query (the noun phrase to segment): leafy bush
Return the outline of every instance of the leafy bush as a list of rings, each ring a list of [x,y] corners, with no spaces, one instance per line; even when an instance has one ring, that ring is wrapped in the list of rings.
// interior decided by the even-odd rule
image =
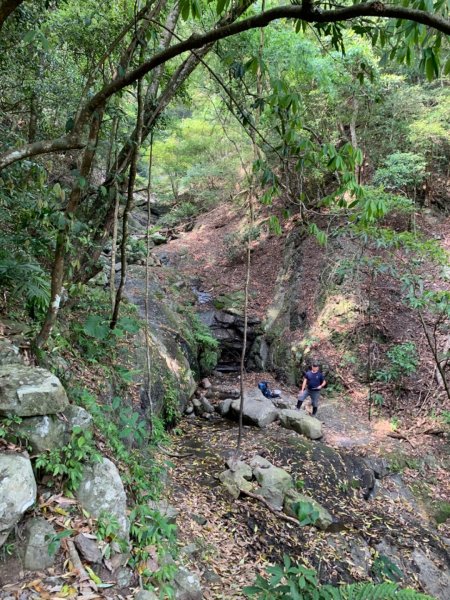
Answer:
[[[378,371],[375,374],[376,379],[388,383],[395,381],[400,386],[401,379],[410,375],[416,371],[418,364],[418,358],[416,348],[414,342],[404,342],[406,343],[396,345],[387,352],[387,357],[391,363],[386,368]]]
[[[321,585],[318,580],[316,572],[301,565],[293,564],[289,557],[285,556],[283,566],[268,567],[267,572],[271,577],[257,576],[254,584],[243,589],[245,596],[262,600],[377,600],[434,600],[430,597],[410,589],[401,590],[396,583],[386,582],[380,584],[366,583],[360,583],[343,585],[337,588],[331,585]]]
[[[310,502],[305,501],[301,501],[294,504],[293,508],[297,517],[299,521],[299,526],[315,525],[320,515],[318,509]]]
[[[376,171],[373,180],[374,185],[380,185],[391,191],[400,191],[407,192],[413,190],[424,180],[426,165],[425,158],[421,155],[408,152],[404,153],[398,152],[390,155],[385,159],[384,166]]]
[[[57,479],[68,491],[73,492],[78,488],[82,478],[84,463],[95,461],[99,462],[102,459],[95,446],[92,433],[88,430],[83,431],[80,427],[74,427],[71,441],[65,446],[59,449],[55,449],[41,454],[37,457],[35,464],[36,469]]]
[[[173,227],[193,218],[197,216],[200,212],[200,207],[190,202],[183,202],[171,209],[170,212],[160,218],[157,225],[164,227]]]
[[[29,257],[17,255],[12,257],[0,252],[0,286],[7,291],[14,300],[25,301],[28,312],[34,317],[43,315],[47,309],[50,299],[50,282],[49,278],[43,269]]]
[[[224,238],[224,242],[228,259],[232,262],[236,262],[243,259],[245,254],[248,242],[257,240],[261,235],[261,227],[257,226],[248,227],[243,231],[237,231],[227,234]]]

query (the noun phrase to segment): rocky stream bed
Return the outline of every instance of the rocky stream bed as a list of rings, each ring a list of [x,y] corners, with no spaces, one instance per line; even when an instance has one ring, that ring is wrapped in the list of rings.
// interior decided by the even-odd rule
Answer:
[[[383,578],[383,569],[393,568],[404,585],[417,587],[442,600],[450,598],[450,542],[437,531],[398,473],[391,472],[388,462],[377,453],[383,433],[378,428],[362,423],[334,398],[323,401],[319,415],[323,422],[324,435],[321,441],[313,441],[274,422],[264,428],[245,426],[240,459],[248,463],[257,454],[291,474],[296,490],[316,500],[332,515],[333,521],[325,531],[310,526],[300,527],[284,520],[259,501],[244,495],[235,500],[220,483],[218,475],[226,469],[225,464],[234,454],[237,436],[237,424],[217,415],[201,418],[191,415],[182,422],[174,442],[175,451],[180,457],[172,460],[169,491],[170,502],[179,508],[177,520],[183,551],[199,574],[204,587],[204,598],[242,598],[242,587],[251,583],[257,573],[263,573],[267,563],[280,563],[286,554],[315,568],[324,581],[337,582]],[[402,443],[392,439],[393,448],[400,452]]]

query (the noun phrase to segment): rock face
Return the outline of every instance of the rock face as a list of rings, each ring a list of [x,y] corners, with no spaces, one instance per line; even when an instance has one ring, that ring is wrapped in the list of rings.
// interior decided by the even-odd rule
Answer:
[[[0,415],[12,414],[20,416],[30,416],[54,414],[62,411],[69,405],[66,393],[59,379],[44,369],[19,365],[8,365],[0,367]]]
[[[66,439],[67,426],[65,422],[61,420],[55,415],[48,415],[44,416],[40,416],[24,418],[22,422],[14,427],[15,434],[22,439],[26,439],[28,444],[31,446],[33,453],[38,453],[64,446]]]
[[[280,422],[282,426],[288,429],[291,429],[313,440],[320,439],[322,436],[322,431],[321,422],[314,417],[307,415],[305,411],[301,410],[292,410],[288,409],[280,411]]]
[[[279,413],[278,409],[274,406],[271,400],[264,398],[258,389],[245,394],[244,398],[243,417],[244,423],[257,426],[261,428],[265,427],[278,419]],[[239,417],[240,399],[236,399],[231,403],[229,412],[227,416],[236,421]]]
[[[217,368],[224,371],[236,371],[236,357],[241,355],[243,343],[244,319],[240,309],[231,308],[205,311],[199,314],[200,318],[205,325],[209,327],[213,335],[219,343],[221,354],[219,364]],[[254,341],[259,333],[261,333],[261,321],[253,316],[249,316],[247,334],[247,348],[246,359],[250,354],[250,350]]]
[[[156,278],[152,278],[150,284],[150,304],[152,308],[149,315],[151,364],[152,368],[151,395],[152,409],[157,412],[162,411],[168,395],[182,412],[197,388],[191,368],[197,364],[197,348],[192,341],[192,333],[189,320],[181,316],[175,305],[159,285]],[[137,306],[141,317],[145,318],[145,267],[133,265],[128,269],[128,277],[125,291],[127,298]],[[135,383],[141,386],[141,403],[144,410],[150,409],[148,396],[145,391],[145,375],[147,367],[146,335],[142,332],[135,337],[135,344],[132,350],[136,373]],[[179,331],[180,337],[173,334]]]
[[[30,461],[27,457],[17,454],[2,454],[0,457],[0,547],[5,542],[11,529],[18,523],[25,511],[35,503],[37,489]]]
[[[49,545],[51,538],[55,533],[53,526],[46,520],[42,518],[33,518],[26,525],[24,535],[24,543],[23,562],[25,570],[38,571],[44,570],[53,565],[55,557],[49,554]]]
[[[84,509],[88,511],[91,515],[97,518],[103,513],[109,514],[116,518],[120,527],[119,532],[119,536],[128,541],[129,531],[129,524],[126,514],[126,496],[120,475],[115,465],[108,458],[103,458],[102,462],[94,463],[84,468],[83,477],[77,492],[77,498]]]

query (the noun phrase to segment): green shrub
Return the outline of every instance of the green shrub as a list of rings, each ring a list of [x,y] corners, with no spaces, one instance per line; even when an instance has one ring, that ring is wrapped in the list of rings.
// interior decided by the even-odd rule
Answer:
[[[388,366],[385,369],[379,370],[375,373],[375,378],[379,381],[389,383],[393,381],[399,383],[402,377],[406,377],[412,374],[417,370],[418,364],[418,359],[416,347],[413,342],[404,342],[406,343],[396,345],[387,352],[387,357],[390,362]]]
[[[429,596],[410,589],[401,590],[396,583],[386,582],[378,584],[370,583],[364,583],[348,584],[337,587],[330,585],[321,585],[314,570],[292,563],[289,557],[285,556],[283,566],[267,567],[268,578],[257,574],[254,584],[243,589],[245,596],[262,600],[377,600],[434,600]]]
[[[37,458],[35,462],[35,468],[39,471],[52,476],[64,487],[70,492],[74,492],[78,488],[82,478],[84,465],[88,462],[96,461],[98,462],[102,459],[95,446],[92,433],[88,430],[83,430],[79,427],[74,427],[73,433],[70,442],[64,447],[41,453]]]
[[[397,152],[385,157],[384,166],[376,171],[373,179],[374,185],[381,185],[391,191],[402,191],[407,192],[415,188],[424,180],[425,176],[426,163],[425,158],[421,155],[408,152],[405,153]]]

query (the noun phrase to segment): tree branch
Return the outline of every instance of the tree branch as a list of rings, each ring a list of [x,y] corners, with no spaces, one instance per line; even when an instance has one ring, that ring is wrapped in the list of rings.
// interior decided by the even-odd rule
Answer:
[[[439,15],[429,13],[425,11],[399,6],[386,5],[382,2],[376,0],[372,2],[353,5],[332,10],[321,11],[315,10],[311,11],[307,2],[305,7],[296,5],[277,7],[238,22],[229,24],[201,35],[194,34],[186,40],[170,47],[158,53],[138,67],[123,76],[115,79],[89,100],[81,111],[74,127],[73,133],[74,137],[81,136],[92,115],[98,107],[103,106],[111,96],[138,80],[157,67],[171,59],[188,51],[199,49],[206,45],[252,29],[265,27],[273,21],[280,19],[302,20],[309,23],[332,23],[348,21],[362,17],[392,18],[411,21],[428,26],[446,35],[450,35],[450,21]],[[6,166],[33,154],[30,150],[24,153],[16,150],[7,152],[0,156],[0,170]],[[60,138],[59,148],[54,147],[55,141],[42,142],[48,146],[49,150],[41,149],[40,154],[78,147],[73,145],[73,139]]]
[[[7,18],[19,5],[23,3],[24,0],[0,0],[0,31],[4,22]]]

